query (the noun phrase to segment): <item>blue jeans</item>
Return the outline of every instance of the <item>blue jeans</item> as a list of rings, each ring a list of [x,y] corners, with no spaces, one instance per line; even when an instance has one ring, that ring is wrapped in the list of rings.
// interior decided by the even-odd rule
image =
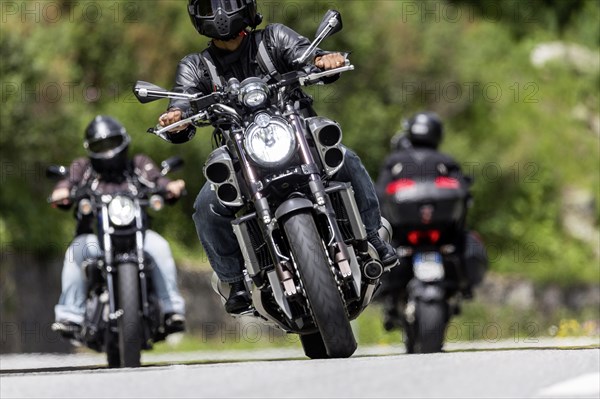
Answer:
[[[235,216],[235,210],[221,204],[211,189],[210,183],[206,183],[200,191],[195,201],[193,218],[198,236],[204,248],[212,267],[221,281],[227,283],[243,280],[243,269],[244,261],[236,238],[230,225]],[[367,233],[376,232],[381,224],[381,219],[378,201],[372,180],[356,153],[346,148],[345,161],[343,166],[333,178],[338,181],[350,182],[354,190],[356,202],[366,229]]]
[[[76,237],[69,246],[65,255],[62,273],[62,290],[59,302],[55,307],[55,321],[82,323],[84,318],[86,295],[86,284],[81,266],[84,260],[97,257],[101,255],[100,245],[97,236],[92,234],[84,234]],[[147,230],[145,235],[144,250],[154,263],[154,267],[151,268],[152,281],[163,313],[178,313],[183,314],[185,310],[185,303],[178,290],[176,266],[167,241],[154,231]]]

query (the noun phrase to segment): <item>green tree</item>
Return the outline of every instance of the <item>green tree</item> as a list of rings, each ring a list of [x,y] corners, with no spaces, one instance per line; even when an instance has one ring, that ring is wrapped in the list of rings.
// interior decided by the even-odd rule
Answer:
[[[342,12],[345,29],[322,44],[324,49],[348,51],[356,69],[332,85],[311,87],[317,111],[342,123],[345,144],[356,150],[375,179],[382,160],[389,150],[389,140],[401,127],[401,120],[422,109],[437,111],[445,120],[448,134],[443,147],[475,175],[475,203],[469,223],[481,232],[489,246],[500,253],[491,266],[494,270],[531,276],[541,281],[597,281],[600,274],[592,246],[569,235],[561,221],[563,209],[562,194],[571,187],[583,188],[598,201],[598,139],[595,115],[599,115],[599,71],[580,72],[561,61],[537,69],[529,62],[532,50],[541,42],[567,41],[579,45],[598,58],[600,5],[597,1],[421,1],[258,1],[266,23],[283,22],[311,39],[325,9],[336,7]],[[43,177],[46,165],[67,162],[85,154],[81,146],[84,127],[97,114],[112,114],[127,127],[133,139],[131,153],[145,152],[157,161],[175,154],[183,156],[187,165],[180,175],[187,181],[189,195],[177,205],[156,216],[155,227],[173,243],[180,258],[184,253],[196,258],[201,252],[191,218],[193,199],[204,181],[200,168],[211,149],[210,129],[201,129],[193,141],[177,147],[145,133],[167,106],[165,100],[141,106],[132,96],[131,87],[138,78],[170,88],[178,61],[185,55],[203,49],[208,40],[198,35],[190,22],[183,2],[163,0],[150,3],[141,0],[36,2],[31,0],[17,3],[3,15],[0,27],[0,72],[2,80],[2,106],[0,110],[0,146],[2,165],[2,190],[0,194],[0,229],[2,245],[20,250],[60,256],[72,234],[73,219],[49,207],[45,200],[53,184]],[[531,250],[537,262],[524,262]],[[597,230],[599,209],[596,204],[594,223]],[[38,10],[35,16],[23,10]]]

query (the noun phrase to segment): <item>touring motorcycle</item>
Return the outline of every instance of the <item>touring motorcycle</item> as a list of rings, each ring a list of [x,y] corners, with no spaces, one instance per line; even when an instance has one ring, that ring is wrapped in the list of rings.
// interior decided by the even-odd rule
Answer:
[[[74,333],[74,341],[96,351],[106,353],[109,367],[140,367],[141,350],[152,349],[154,343],[165,339],[167,334],[157,296],[154,289],[150,268],[155,267],[144,251],[145,232],[149,226],[148,208],[158,212],[164,207],[166,192],[134,179],[129,186],[129,190],[110,194],[101,193],[93,188],[93,179],[85,185],[72,187],[69,203],[76,204],[76,217],[78,221],[91,220],[99,240],[101,253],[100,257],[87,259],[82,264],[87,290],[83,328]],[[53,165],[46,170],[47,178],[62,179],[69,177],[69,169],[63,166]],[[173,157],[161,163],[161,176],[181,167],[183,162],[179,157]]]
[[[393,317],[388,318],[384,326],[389,330],[399,327],[405,331],[404,341],[408,353],[428,353],[442,351],[446,327],[452,315],[459,313],[462,298],[471,297],[463,267],[465,247],[474,236],[465,234],[464,226],[468,208],[471,202],[469,188],[472,182],[470,177],[458,178],[447,176],[439,176],[435,178],[404,178],[393,181],[387,185],[384,197],[381,201],[382,213],[390,223],[395,233],[392,242],[400,259],[400,265],[388,277],[390,288],[388,300],[395,302],[388,305],[388,312],[393,308]],[[409,280],[404,299],[393,289],[401,279],[405,281]]]
[[[307,67],[280,76],[272,81],[251,76],[241,82],[232,77],[223,88],[208,94],[190,94],[170,92],[150,83],[138,81],[133,90],[139,101],[144,103],[163,98],[187,99],[196,111],[194,115],[163,128],[151,128],[149,132],[164,138],[167,131],[182,125],[213,126],[222,134],[221,146],[215,149],[207,159],[203,171],[221,203],[238,211],[232,225],[245,262],[245,283],[253,304],[243,316],[251,316],[287,332],[299,334],[305,354],[311,358],[341,358],[351,356],[358,347],[349,321],[357,317],[371,301],[385,269],[372,245],[368,243],[365,228],[357,207],[351,185],[332,179],[343,164],[342,129],[335,121],[321,116],[305,117],[293,95],[299,87],[320,83],[322,78],[353,70],[353,66],[347,62],[343,66],[327,71]],[[302,66],[323,39],[339,31],[343,25],[338,11],[329,10],[321,23],[315,39],[298,62]],[[228,294],[228,286],[213,276],[213,286],[224,302]]]

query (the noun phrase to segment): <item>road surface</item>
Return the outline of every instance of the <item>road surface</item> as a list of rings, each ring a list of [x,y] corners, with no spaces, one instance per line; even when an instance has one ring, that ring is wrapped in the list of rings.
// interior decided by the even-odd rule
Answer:
[[[423,355],[406,355],[400,346],[361,347],[351,359],[307,360],[299,349],[231,352],[200,352],[173,354],[144,353],[142,369],[105,370],[103,357],[89,354],[71,355],[3,355],[0,359],[0,398],[32,397],[79,398],[148,397],[180,397],[185,398],[214,397],[285,397],[290,398],[357,397],[461,397],[568,398],[575,397],[600,398],[600,342],[598,338],[565,341],[541,340],[527,344],[511,342],[456,343],[448,346],[446,353]]]

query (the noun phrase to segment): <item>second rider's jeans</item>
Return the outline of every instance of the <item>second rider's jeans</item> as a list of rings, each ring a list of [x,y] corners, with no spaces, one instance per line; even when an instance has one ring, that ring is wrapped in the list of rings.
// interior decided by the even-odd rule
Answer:
[[[97,257],[101,255],[100,245],[97,236],[92,234],[84,234],[76,237],[69,246],[65,256],[62,272],[62,290],[59,302],[55,307],[55,320],[62,322],[73,322],[79,324],[83,322],[84,318],[86,295],[86,283],[81,266],[84,260]],[[178,290],[177,283],[177,275],[176,266],[168,242],[156,232],[147,229],[145,236],[144,251],[152,258],[151,274],[154,287],[164,314],[171,313],[177,313],[184,314],[185,308],[185,303]]]

